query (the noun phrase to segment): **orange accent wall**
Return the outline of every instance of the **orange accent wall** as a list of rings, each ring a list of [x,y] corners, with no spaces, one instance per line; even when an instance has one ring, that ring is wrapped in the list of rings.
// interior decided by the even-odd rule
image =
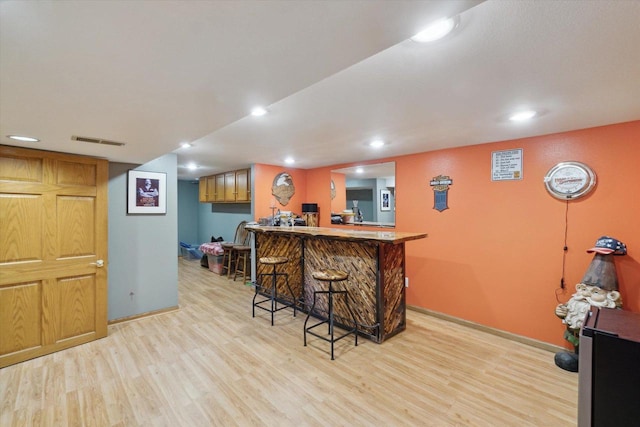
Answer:
[[[301,204],[307,202],[307,171],[302,169],[289,168],[285,168],[278,166],[259,164],[255,164],[253,168],[254,178],[254,216],[256,220],[261,217],[266,217],[271,216],[271,211],[270,206],[274,202],[277,209],[291,212],[301,214]],[[286,206],[281,205],[272,194],[272,187],[274,178],[281,172],[287,172],[291,176],[295,189],[295,193],[289,201]]]
[[[411,282],[407,292],[407,303],[545,342],[569,347],[562,337],[565,327],[555,315],[556,304],[567,301],[584,275],[594,255],[585,253],[601,235],[612,236],[627,244],[628,254],[614,258],[625,310],[640,312],[640,142],[640,121],[522,139],[435,151],[368,162],[396,161],[396,231],[428,232],[429,238],[406,243],[406,272]],[[542,177],[558,162],[572,160],[587,163],[597,174],[597,186],[588,196],[568,203],[551,197],[546,191]],[[491,182],[491,152],[515,148],[523,148],[523,178],[518,181]],[[331,169],[349,164],[306,170],[308,198],[318,202],[322,212],[330,212],[329,182]],[[448,197],[449,209],[442,212],[433,209],[433,192],[429,184],[430,179],[440,174],[449,175],[453,180]],[[566,213],[568,220],[564,291],[559,287],[563,271],[563,253]],[[320,226],[331,227],[329,215],[320,215]],[[268,183],[269,191],[274,172]],[[281,167],[270,171],[281,172]]]

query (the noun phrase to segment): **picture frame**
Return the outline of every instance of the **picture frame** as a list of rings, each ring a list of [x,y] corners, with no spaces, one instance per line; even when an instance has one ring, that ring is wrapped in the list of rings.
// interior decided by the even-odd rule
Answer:
[[[127,178],[127,214],[166,214],[166,173],[134,170],[129,170]]]
[[[380,190],[380,211],[390,211],[391,209],[391,192],[388,190]]]

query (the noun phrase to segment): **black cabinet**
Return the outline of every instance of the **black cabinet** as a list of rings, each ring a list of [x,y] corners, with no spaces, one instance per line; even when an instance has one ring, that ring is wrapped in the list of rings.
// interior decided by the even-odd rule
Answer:
[[[640,425],[640,342],[640,314],[621,310],[592,307],[581,331],[579,350],[579,382],[578,427],[636,426]]]

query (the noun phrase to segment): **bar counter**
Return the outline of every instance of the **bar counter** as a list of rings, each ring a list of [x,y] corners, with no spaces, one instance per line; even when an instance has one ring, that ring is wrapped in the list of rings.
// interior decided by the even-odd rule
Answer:
[[[358,321],[361,334],[378,343],[404,330],[406,326],[405,279],[405,242],[428,237],[426,233],[357,230],[317,227],[287,227],[247,225],[246,229],[254,234],[255,256],[251,259],[257,274],[270,272],[267,267],[254,262],[262,256],[284,256],[290,260],[277,269],[288,274],[290,285],[302,310],[307,311],[311,305],[314,291],[326,289],[310,275],[315,271],[329,268],[342,270],[349,273],[349,280],[337,284],[337,288],[349,290],[349,304]],[[333,305],[338,318],[350,319],[343,298],[337,298]],[[278,281],[278,292],[286,296],[284,281]],[[324,300],[317,303],[323,309],[327,308]]]

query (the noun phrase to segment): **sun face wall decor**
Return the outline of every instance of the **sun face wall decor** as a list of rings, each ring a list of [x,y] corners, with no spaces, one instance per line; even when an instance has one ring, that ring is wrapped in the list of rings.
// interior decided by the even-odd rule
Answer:
[[[292,178],[289,174],[285,172],[281,172],[274,178],[272,186],[272,194],[278,201],[282,206],[286,206],[289,202],[291,198],[295,193],[295,187]]]

